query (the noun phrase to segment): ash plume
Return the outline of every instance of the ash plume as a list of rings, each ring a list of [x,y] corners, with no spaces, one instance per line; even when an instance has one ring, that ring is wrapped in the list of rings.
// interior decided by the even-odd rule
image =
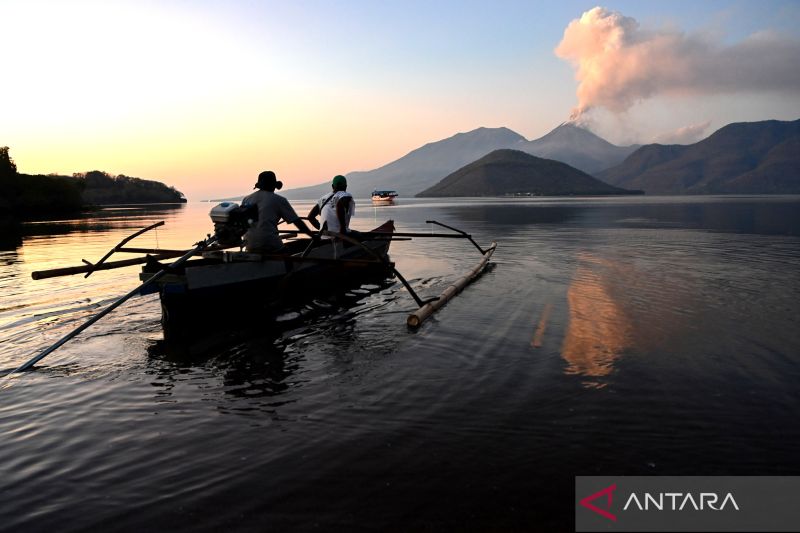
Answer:
[[[652,142],[662,144],[691,144],[697,142],[705,137],[705,133],[711,125],[711,121],[707,121],[682,127],[674,131],[657,135]]]
[[[673,29],[643,30],[635,19],[600,7],[595,7],[569,23],[555,52],[557,56],[570,62],[576,70],[578,106],[572,110],[571,120],[575,120],[594,107],[603,107],[615,113],[624,112],[639,101],[660,95],[688,95],[771,91],[800,92],[800,41],[769,32],[757,33],[738,43],[730,45],[704,34],[688,34]]]

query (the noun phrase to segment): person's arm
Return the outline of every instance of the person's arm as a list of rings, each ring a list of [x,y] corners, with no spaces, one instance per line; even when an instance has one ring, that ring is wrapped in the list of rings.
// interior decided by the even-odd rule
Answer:
[[[281,198],[282,208],[281,218],[287,222],[295,225],[298,229],[300,231],[310,236],[314,236],[312,232],[308,227],[296,213],[289,202],[285,198]]]
[[[315,235],[314,234],[311,229],[307,226],[303,220],[298,218],[295,222],[294,220],[294,224],[298,229],[299,231],[313,237]],[[318,224],[317,222],[317,226],[318,228]]]
[[[308,214],[308,220],[311,225],[317,229],[320,229],[320,224],[316,217],[320,215],[319,205],[317,202]]]
[[[344,196],[337,201],[336,210],[337,216],[339,223],[341,232],[346,234],[349,230],[349,227],[347,225],[347,220],[346,215],[353,197],[348,196]]]

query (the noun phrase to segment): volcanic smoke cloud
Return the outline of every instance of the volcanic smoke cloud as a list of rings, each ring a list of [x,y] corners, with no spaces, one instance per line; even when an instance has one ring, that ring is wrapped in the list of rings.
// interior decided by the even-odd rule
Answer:
[[[648,31],[640,29],[638,21],[601,7],[595,7],[570,23],[565,30],[563,38],[555,50],[557,56],[572,63],[576,69],[578,105],[572,112],[572,120],[577,119],[592,107],[604,107],[616,114],[625,111],[638,101],[662,94],[681,95],[773,91],[800,92],[800,42],[771,33],[758,33],[737,44],[725,45],[702,35],[689,35],[673,30]]]
[[[711,121],[705,121],[705,122],[682,127],[674,131],[658,135],[652,142],[663,144],[690,144],[700,141],[705,135],[705,131],[711,126]]]

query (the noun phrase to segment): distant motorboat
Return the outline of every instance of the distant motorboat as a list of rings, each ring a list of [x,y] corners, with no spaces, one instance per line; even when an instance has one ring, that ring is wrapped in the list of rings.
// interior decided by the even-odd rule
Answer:
[[[374,190],[371,197],[373,205],[392,205],[395,203],[395,199],[398,195],[397,191],[389,190]]]

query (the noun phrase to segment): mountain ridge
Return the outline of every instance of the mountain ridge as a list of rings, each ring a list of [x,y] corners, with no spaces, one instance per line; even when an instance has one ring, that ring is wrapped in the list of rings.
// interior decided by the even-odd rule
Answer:
[[[669,145],[653,144],[642,146],[631,154],[621,163],[598,174],[599,178],[616,186],[641,189],[650,194],[755,194],[800,193],[800,120],[790,121],[766,120],[768,121],[734,123],[724,126],[703,140],[690,145]]]
[[[535,156],[550,159],[557,159],[588,173],[619,163],[638,146],[620,147],[612,144],[586,129],[570,123],[563,123],[541,137],[530,141],[521,135],[505,127],[494,128],[480,127],[470,131],[458,133],[448,138],[430,142],[385,165],[369,171],[356,171],[346,174],[349,184],[348,190],[358,197],[366,197],[375,189],[395,189],[403,196],[411,196],[434,185],[447,175],[495,150],[506,148],[520,150]],[[328,182],[317,185],[286,190],[282,193],[289,199],[317,198],[331,190]]]
[[[418,197],[473,197],[514,195],[537,196],[634,194],[637,192],[626,190],[606,184],[578,169],[559,161],[537,157],[519,150],[507,149],[498,149],[452,173],[433,186],[417,194]]]
[[[557,160],[566,163],[575,168],[592,175],[620,163],[641,145],[619,146],[613,144],[585,128],[578,126],[571,122],[564,122],[540,138],[524,142],[514,148],[538,157]]]
[[[358,197],[369,196],[374,189],[396,189],[404,196],[414,196],[410,191],[417,192],[425,188],[461,166],[477,159],[494,149],[507,147],[525,139],[520,135],[505,127],[495,128],[482,127],[466,132],[461,132],[442,140],[430,142],[411,151],[401,158],[369,171],[356,171],[346,174],[348,181],[348,191]],[[283,193],[288,199],[317,198],[330,191],[329,181],[318,185],[288,190]]]

